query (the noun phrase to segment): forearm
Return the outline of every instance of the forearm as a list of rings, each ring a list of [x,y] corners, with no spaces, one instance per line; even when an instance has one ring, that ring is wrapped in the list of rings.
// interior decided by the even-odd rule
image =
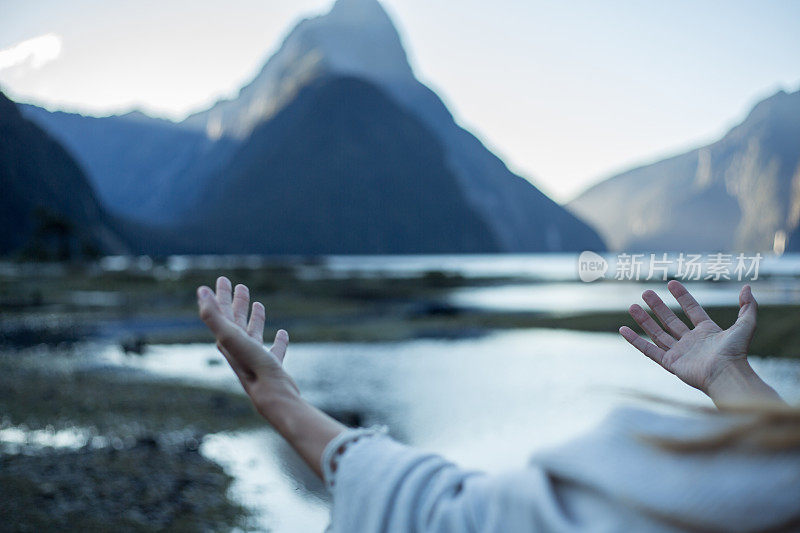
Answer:
[[[318,476],[322,477],[321,459],[324,449],[331,440],[347,429],[344,425],[338,422],[301,398],[299,394],[287,392],[273,395],[258,402],[259,410],[267,420],[283,437]]]
[[[752,368],[748,362],[745,360],[740,363],[730,365],[712,380],[706,392],[718,407],[757,404],[764,404],[785,403],[775,390],[763,381]]]

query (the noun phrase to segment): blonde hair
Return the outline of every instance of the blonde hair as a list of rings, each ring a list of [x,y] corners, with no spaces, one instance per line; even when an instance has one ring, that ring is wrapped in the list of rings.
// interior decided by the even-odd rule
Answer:
[[[718,408],[694,405],[643,394],[635,394],[641,399],[680,408],[681,410],[697,412],[713,416],[734,416],[740,420],[724,430],[697,438],[686,439],[646,436],[642,438],[664,450],[677,453],[694,453],[711,452],[734,449],[768,452],[777,452],[795,450],[800,450],[800,407],[777,403],[722,406]]]

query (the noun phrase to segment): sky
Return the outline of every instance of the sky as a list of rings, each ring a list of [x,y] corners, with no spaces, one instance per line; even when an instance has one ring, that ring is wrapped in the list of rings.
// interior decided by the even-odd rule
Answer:
[[[737,1],[640,1],[448,0],[382,0],[397,25],[417,76],[439,93],[460,123],[478,136],[516,172],[523,175],[556,200],[564,203],[592,184],[619,171],[713,141],[746,116],[753,104],[778,90],[800,89],[800,2],[791,0]],[[299,19],[327,11],[333,0],[136,0],[0,0],[0,88],[15,100],[99,116],[139,109],[152,115],[178,120],[225,97],[231,97],[249,81]]]

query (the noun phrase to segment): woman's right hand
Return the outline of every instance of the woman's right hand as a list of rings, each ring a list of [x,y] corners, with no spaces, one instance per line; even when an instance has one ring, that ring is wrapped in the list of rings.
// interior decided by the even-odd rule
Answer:
[[[620,334],[637,349],[687,384],[704,392],[718,404],[781,401],[779,396],[754,373],[746,358],[756,325],[757,304],[749,285],[745,285],[740,292],[738,318],[732,326],[724,330],[713,321],[683,285],[677,281],[669,281],[668,288],[694,326],[689,327],[675,315],[653,290],[644,291],[642,297],[662,324],[663,328],[638,304],[632,305],[629,310],[632,317],[652,339],[654,343],[648,342],[626,326],[620,327]]]

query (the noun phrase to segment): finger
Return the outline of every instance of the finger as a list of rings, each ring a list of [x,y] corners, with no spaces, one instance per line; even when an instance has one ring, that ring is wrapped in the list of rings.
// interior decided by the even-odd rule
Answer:
[[[233,295],[232,306],[233,321],[243,329],[246,329],[250,295],[248,287],[239,283],[235,288]]]
[[[212,290],[206,286],[202,286],[197,289],[198,304],[200,311],[200,316],[215,336],[217,339],[226,326],[225,323],[227,320],[219,307],[219,304]],[[218,340],[216,344],[219,350],[223,355],[244,386],[247,373],[240,363],[232,357]]]
[[[684,312],[695,326],[702,322],[711,319],[705,311],[683,285],[677,281],[673,280],[668,283],[668,289],[677,300]]]
[[[241,373],[248,378],[254,377],[253,369],[262,361],[265,355],[261,343],[257,343],[245,334],[242,329],[237,326],[225,316],[216,298],[208,287],[200,287],[198,291],[198,302],[202,319],[214,334],[223,354],[237,373]]]
[[[260,342],[263,343],[263,339],[265,320],[266,319],[264,306],[259,302],[255,302],[252,307],[249,324],[247,326],[247,331],[248,335]]]
[[[232,301],[232,288],[230,280],[224,276],[220,276],[216,282],[216,298],[220,308],[226,318],[233,320]]]
[[[278,360],[282,364],[285,357],[288,346],[289,340],[289,336],[287,332],[281,328],[276,334],[275,339],[270,351]]]
[[[642,295],[643,299],[666,329],[675,339],[679,339],[690,330],[664,302],[653,290],[647,290]]]
[[[633,346],[642,353],[663,367],[663,361],[665,353],[662,349],[647,341],[641,337],[629,327],[624,326],[619,329],[619,333]]]
[[[224,334],[232,325],[223,312],[218,299],[214,297],[214,292],[206,286],[202,286],[197,289],[198,304],[200,311],[200,316],[212,332],[218,338]]]
[[[665,332],[641,306],[634,304],[629,309],[629,313],[639,326],[648,334],[658,347],[667,350],[676,342],[675,339]]]

